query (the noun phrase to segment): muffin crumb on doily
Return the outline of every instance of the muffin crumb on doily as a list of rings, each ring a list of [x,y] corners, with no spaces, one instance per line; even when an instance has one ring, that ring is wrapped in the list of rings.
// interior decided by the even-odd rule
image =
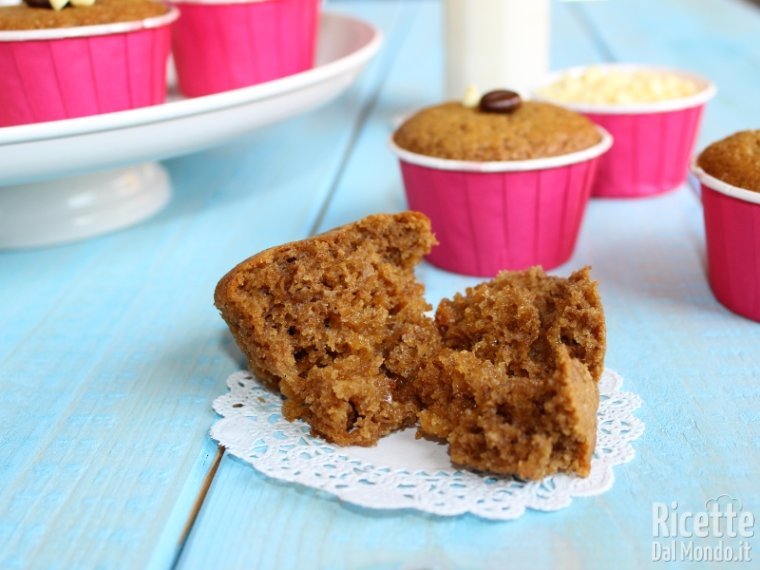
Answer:
[[[596,383],[601,375],[605,349],[604,315],[597,289],[586,267],[566,279],[548,276],[539,268],[503,274],[440,303],[434,321],[425,314],[430,308],[423,298],[423,286],[414,278],[414,267],[435,243],[427,217],[414,212],[391,215],[375,215],[315,237],[269,249],[239,264],[218,283],[214,299],[253,372],[263,381],[284,394],[283,415],[290,420],[301,418],[311,425],[312,432],[340,445],[371,445],[392,431],[419,423],[421,434],[448,440],[452,460],[461,466],[535,479],[561,470],[587,476],[596,436],[596,413],[600,396]]]

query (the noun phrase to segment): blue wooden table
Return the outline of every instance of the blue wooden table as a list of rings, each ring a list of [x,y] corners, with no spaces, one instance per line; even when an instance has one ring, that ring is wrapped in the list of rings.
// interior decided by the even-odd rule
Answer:
[[[349,506],[310,490],[272,481],[219,450],[206,434],[215,417],[210,402],[225,391],[224,380],[242,364],[211,301],[215,283],[233,264],[262,248],[309,235],[372,213],[405,209],[399,172],[385,143],[396,116],[442,99],[440,5],[432,1],[332,2],[331,8],[370,20],[387,34],[384,49],[351,92],[329,106],[211,151],[167,162],[177,194],[168,208],[155,218],[132,229],[74,245],[0,255],[0,568],[296,568],[636,568],[652,563],[652,502],[678,502],[682,509],[703,510],[706,500],[728,493],[760,519],[760,325],[731,314],[714,300],[706,283],[701,206],[688,187],[662,197],[638,201],[594,201],[590,206],[576,253],[558,274],[591,263],[603,294],[609,325],[608,364],[646,401],[638,414],[647,425],[634,462],[617,468],[614,489],[602,496],[575,500],[571,507],[555,513],[531,513],[512,523],[491,523],[471,517],[435,518],[412,512],[374,512]],[[602,61],[630,61],[668,64],[705,74],[717,83],[720,95],[708,107],[699,146],[738,130],[760,127],[760,10],[740,0],[613,0],[606,2],[553,4],[552,68]],[[474,281],[425,266],[420,271],[431,303]],[[760,562],[760,522],[755,524],[755,560]]]

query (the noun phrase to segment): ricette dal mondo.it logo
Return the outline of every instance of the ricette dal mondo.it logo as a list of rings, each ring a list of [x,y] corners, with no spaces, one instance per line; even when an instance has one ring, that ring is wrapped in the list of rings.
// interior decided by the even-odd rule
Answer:
[[[706,501],[704,510],[693,511],[682,507],[675,501],[670,503],[654,502],[652,506],[652,528],[653,538],[651,555],[654,562],[752,562],[752,547],[750,539],[754,536],[755,515],[750,511],[745,510],[739,500],[724,494]]]

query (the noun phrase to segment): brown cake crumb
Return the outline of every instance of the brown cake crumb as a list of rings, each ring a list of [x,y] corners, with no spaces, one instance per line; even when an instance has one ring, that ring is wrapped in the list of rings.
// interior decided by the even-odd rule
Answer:
[[[423,299],[423,287],[414,277],[414,267],[435,243],[427,217],[410,212],[396,215],[375,215],[316,237],[267,250],[241,263],[224,277],[216,287],[215,302],[255,375],[284,394],[283,415],[290,420],[301,418],[310,424],[313,433],[341,445],[372,445],[383,435],[415,423],[418,406],[413,384],[419,365],[438,349],[439,341],[433,321],[424,314],[431,308]]]
[[[161,3],[150,0],[97,0],[93,6],[70,6],[58,11],[52,9],[32,7],[23,4],[17,5],[0,7],[0,30],[26,30],[73,27],[137,21],[152,17],[160,16],[168,12],[167,6]]]
[[[522,160],[557,156],[586,149],[602,141],[600,133],[591,121],[577,113],[548,103],[525,101],[512,113],[487,113],[474,108],[469,108],[458,102],[450,102],[424,109],[407,120],[394,134],[394,142],[401,148],[419,154],[448,159],[479,161],[499,161]]]
[[[565,346],[557,347],[553,367],[547,367],[543,375],[537,378],[511,376],[504,362],[495,363],[482,359],[467,351],[445,351],[427,367],[420,381],[420,393],[424,408],[419,414],[420,433],[447,440],[452,461],[460,466],[536,480],[562,470],[587,477],[596,441],[596,416],[599,400],[598,387],[580,361],[569,358]]]
[[[533,479],[558,471],[570,471],[584,476],[588,474],[596,437],[596,413],[599,397],[596,382],[602,374],[605,348],[605,327],[603,311],[595,283],[589,279],[587,267],[566,279],[546,276],[538,267],[526,271],[501,274],[491,281],[467,290],[466,294],[442,301],[436,313],[436,321],[447,349],[426,366],[417,383],[422,407],[419,417],[421,434],[447,439],[452,460],[463,466]]]
[[[760,192],[760,130],[749,130],[736,133],[709,146],[701,153],[698,159],[698,165],[708,174],[726,183],[755,192]]]
[[[301,418],[310,424],[313,433],[341,445],[371,445],[389,432],[419,423],[419,434],[447,440],[453,462],[465,467],[535,479],[561,470],[587,476],[596,439],[596,413],[599,397],[596,381],[602,373],[605,347],[604,315],[597,289],[586,268],[565,279],[548,276],[538,268],[501,275],[439,304],[435,322],[424,314],[431,308],[423,299],[423,286],[414,279],[414,267],[435,243],[427,217],[411,212],[372,216],[316,237],[267,250],[239,264],[218,283],[214,299],[253,372],[263,381],[284,394],[283,415],[290,420]]]
[[[535,377],[544,371],[555,355],[554,347],[560,344],[566,345],[570,356],[580,360],[589,370],[593,379],[598,381],[603,371],[606,346],[606,333],[603,309],[596,283],[590,279],[588,267],[575,272],[568,278],[547,276],[541,268],[536,267],[523,271],[501,273],[494,279],[467,290],[465,295],[456,294],[452,300],[445,299],[440,303],[436,313],[436,322],[446,345],[451,349],[472,351],[479,359],[505,363],[510,374],[516,376]]]

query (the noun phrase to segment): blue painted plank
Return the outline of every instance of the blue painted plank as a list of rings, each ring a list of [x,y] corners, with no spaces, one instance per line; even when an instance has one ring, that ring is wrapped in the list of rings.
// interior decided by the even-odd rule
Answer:
[[[224,459],[181,560],[181,568],[337,568],[637,568],[652,564],[652,501],[678,501],[683,509],[703,510],[705,501],[725,492],[735,496],[758,516],[760,504],[756,475],[760,470],[756,405],[760,380],[760,326],[730,314],[712,298],[705,280],[700,206],[687,189],[646,201],[594,201],[590,206],[575,256],[556,272],[562,275],[585,264],[593,265],[607,309],[609,333],[608,365],[624,374],[627,388],[640,393],[646,402],[639,414],[647,424],[647,433],[636,445],[638,455],[633,463],[617,468],[615,487],[603,496],[575,501],[569,509],[550,514],[532,513],[513,523],[490,523],[470,517],[438,518],[409,512],[383,513],[352,507],[310,490],[270,481],[233,457]],[[755,50],[754,36],[732,30],[760,30],[760,15],[739,2],[713,0],[616,2],[555,6],[553,68],[609,59],[661,62],[693,69],[720,80],[721,93],[707,116],[702,142],[732,125],[760,124],[760,113],[747,93],[757,92],[757,73],[736,75],[721,68],[723,55]],[[405,209],[399,174],[385,143],[397,118],[411,109],[440,100],[442,92],[437,5],[419,2],[420,7],[381,94],[343,172],[320,228],[325,229],[373,212]],[[423,265],[419,272],[432,302],[476,281]],[[754,69],[751,56],[729,64],[734,71]],[[721,24],[711,29],[708,24],[718,11]],[[709,56],[715,44],[722,56]],[[699,50],[682,49],[702,43]]]

